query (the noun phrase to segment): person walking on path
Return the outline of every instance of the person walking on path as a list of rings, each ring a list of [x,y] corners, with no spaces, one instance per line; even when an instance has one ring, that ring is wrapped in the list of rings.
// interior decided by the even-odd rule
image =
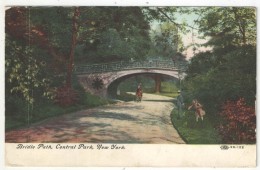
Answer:
[[[180,90],[178,90],[177,103],[178,115],[178,119],[180,119],[183,115],[182,110],[183,104],[184,106],[183,97]]]
[[[142,92],[143,94],[141,84],[140,82],[139,84],[136,91],[136,100],[137,102],[141,102],[142,98]]]

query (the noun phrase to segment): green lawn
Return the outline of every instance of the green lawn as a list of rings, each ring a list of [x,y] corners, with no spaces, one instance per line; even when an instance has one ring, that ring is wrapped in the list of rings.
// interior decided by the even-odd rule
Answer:
[[[187,144],[220,144],[221,140],[216,130],[207,116],[208,115],[205,116],[203,121],[199,120],[200,121],[196,122],[195,115],[195,113],[191,111],[184,111],[185,115],[185,116],[180,119],[177,118],[177,111],[178,110],[174,109],[171,114],[171,120],[173,125]]]
[[[178,95],[178,90],[179,90],[175,83],[171,81],[164,81],[166,82],[161,82],[161,92],[159,93],[153,93],[151,94],[156,94],[169,97],[176,98]]]
[[[179,95],[178,94],[177,92],[162,92],[158,93],[149,93],[152,94],[164,96],[175,98]]]

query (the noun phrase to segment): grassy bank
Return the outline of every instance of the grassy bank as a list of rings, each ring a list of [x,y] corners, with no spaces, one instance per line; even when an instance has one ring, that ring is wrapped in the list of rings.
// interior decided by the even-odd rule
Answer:
[[[219,137],[217,132],[207,115],[205,116],[203,121],[199,120],[200,121],[196,122],[195,117],[195,113],[191,111],[184,111],[185,115],[180,119],[177,118],[177,111],[178,110],[174,109],[171,114],[171,120],[173,125],[187,144],[217,144],[221,143],[220,137]]]
[[[19,110],[12,114],[6,114],[5,123],[5,129],[7,130],[11,130],[17,128],[25,127],[31,124],[45,120],[49,118],[65,114],[70,113],[84,109],[85,109],[111,103],[113,102],[90,94],[88,93],[83,93],[81,96],[80,101],[79,103],[72,106],[66,107],[61,107],[50,102],[45,101],[34,105],[28,113],[28,106],[23,100],[17,102],[20,102]],[[29,117],[29,124],[28,123],[28,115]],[[20,99],[15,99],[18,100]]]

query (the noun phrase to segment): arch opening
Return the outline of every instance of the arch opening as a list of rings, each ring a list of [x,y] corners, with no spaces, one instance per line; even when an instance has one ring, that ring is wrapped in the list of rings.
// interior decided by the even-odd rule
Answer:
[[[135,73],[122,76],[112,81],[107,87],[107,96],[110,98],[116,98],[120,95],[121,95],[126,92],[126,89],[131,92],[135,92],[136,89],[139,83],[143,83],[143,91],[146,93],[153,93],[157,92],[160,93],[157,88],[158,88],[158,83],[157,85],[158,77],[160,77],[160,79],[159,83],[160,83],[159,88],[161,88],[161,82],[168,82],[166,81],[177,83],[179,79],[176,75],[172,75],[160,73],[155,73],[145,72],[143,73]],[[123,82],[126,87],[127,85],[127,88],[122,86]]]

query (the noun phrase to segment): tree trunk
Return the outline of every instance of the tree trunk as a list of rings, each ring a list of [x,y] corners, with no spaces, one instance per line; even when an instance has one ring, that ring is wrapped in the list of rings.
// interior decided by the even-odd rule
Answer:
[[[233,8],[233,11],[235,18],[236,21],[240,32],[242,36],[242,44],[245,45],[247,44],[246,30],[245,25],[242,21],[237,13],[237,9],[235,8]]]
[[[79,8],[77,6],[74,11],[74,14],[72,20],[72,32],[71,43],[71,47],[69,56],[69,60],[67,68],[67,69],[66,86],[70,88],[72,85],[72,73],[74,65],[74,57],[75,49],[77,41],[78,26],[77,21],[80,14],[79,12]]]
[[[246,45],[247,43],[246,36],[245,25],[242,26],[243,30],[242,34],[243,38],[243,45]]]
[[[155,75],[155,89],[156,93],[160,93],[161,89],[161,76],[159,75]]]

